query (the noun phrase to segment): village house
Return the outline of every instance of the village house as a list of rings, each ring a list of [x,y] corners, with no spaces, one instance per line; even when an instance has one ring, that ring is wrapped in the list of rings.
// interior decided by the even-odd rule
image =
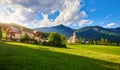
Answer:
[[[8,27],[7,31],[6,29],[7,39],[14,40],[18,40],[21,35],[21,33],[20,29],[19,29],[15,27]]]
[[[39,32],[37,31],[33,31],[35,39],[35,41],[36,39],[39,44],[40,42],[41,36]]]
[[[82,42],[84,44],[89,44],[89,41],[85,39],[83,39]]]
[[[41,40],[41,36],[40,32],[31,30],[24,29],[26,30],[20,30],[19,28],[15,27],[8,27],[6,31],[8,41],[9,40],[18,41],[20,37],[25,35],[26,34],[31,38],[35,38],[35,41],[36,39],[39,44],[41,42],[40,38]]]

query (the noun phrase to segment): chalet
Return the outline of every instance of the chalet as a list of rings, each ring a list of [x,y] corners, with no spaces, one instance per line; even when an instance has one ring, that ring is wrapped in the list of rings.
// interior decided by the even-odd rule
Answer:
[[[9,27],[6,31],[7,35],[7,39],[14,40],[18,40],[21,35],[21,32],[19,28],[13,27]]]
[[[35,39],[35,41],[36,39],[39,44],[40,42],[41,36],[39,32],[37,31],[33,31],[33,32]]]
[[[39,44],[40,42],[41,36],[40,32],[36,31],[29,30],[25,29],[26,30],[20,30],[19,28],[15,27],[8,27],[6,31],[7,35],[7,39],[13,40],[14,41],[18,41],[20,37],[25,35],[26,34],[31,38],[35,37],[35,41],[36,39]]]

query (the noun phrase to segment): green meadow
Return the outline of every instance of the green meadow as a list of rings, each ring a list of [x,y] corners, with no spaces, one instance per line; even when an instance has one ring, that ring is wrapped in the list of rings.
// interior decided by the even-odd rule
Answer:
[[[60,48],[54,47],[44,46],[29,44],[22,43],[10,42],[0,42],[0,70],[120,70],[120,47],[115,46],[111,46],[93,45],[78,45],[80,44],[74,45],[68,45],[67,48]]]

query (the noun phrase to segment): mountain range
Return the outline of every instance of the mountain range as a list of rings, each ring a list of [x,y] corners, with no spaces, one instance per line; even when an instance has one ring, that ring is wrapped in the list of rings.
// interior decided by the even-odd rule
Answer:
[[[106,28],[99,26],[88,26],[86,27],[81,28],[77,29],[76,28],[76,32],[77,38],[83,37],[81,38],[87,39],[91,38],[96,40],[100,40],[101,38],[105,38],[111,41],[115,42],[119,42],[120,44],[120,27],[116,28]],[[49,32],[47,33],[54,32],[58,32],[60,34],[64,34],[69,38],[71,36],[72,36],[74,29],[68,27],[63,25],[59,25],[57,26],[49,27],[37,28],[33,29],[41,32]]]
[[[76,32],[77,38],[83,37],[81,38],[87,39],[91,38],[96,40],[100,40],[101,38],[105,38],[109,40],[109,41],[118,42],[120,43],[120,27],[116,28],[106,28],[99,26],[87,26],[82,28],[76,29]],[[21,26],[17,24],[8,24],[0,23],[1,26],[2,24],[2,27],[5,31],[8,27],[13,26],[19,28],[23,30],[27,30],[31,31],[36,30],[41,32],[42,36],[47,36],[44,34],[52,32],[58,32],[60,34],[65,34],[67,38],[71,37],[73,34],[73,32],[75,29],[70,28],[61,24],[61,25],[50,27],[46,27],[40,28],[30,29],[23,26]]]

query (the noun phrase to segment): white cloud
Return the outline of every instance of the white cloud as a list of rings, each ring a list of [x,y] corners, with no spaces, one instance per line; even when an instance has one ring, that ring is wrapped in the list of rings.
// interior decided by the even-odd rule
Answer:
[[[102,27],[108,28],[116,25],[116,23],[110,23],[105,26]]]
[[[101,25],[106,24],[104,22],[100,22]]]
[[[96,8],[94,8],[89,11],[91,12],[95,12],[96,10]]]
[[[54,22],[47,21],[43,19],[44,20],[40,21],[40,27],[43,27],[47,25],[50,26],[49,24],[54,25],[63,24],[67,26],[71,24],[75,25],[72,23],[79,23],[80,19],[83,18],[87,17],[86,13],[84,12],[86,11],[81,11],[79,14],[79,11],[81,7],[79,1],[80,0],[66,0],[64,5],[67,6],[62,10],[60,11],[60,15],[58,16]],[[48,24],[46,24],[42,22],[50,23]],[[72,2],[71,3],[71,1],[72,1]],[[48,20],[48,19],[47,18],[47,20]]]
[[[92,4],[94,3],[94,0],[93,0],[89,3]]]
[[[95,21],[89,20],[81,20],[79,23],[80,26],[83,26],[85,24],[89,24],[89,25],[93,23]]]
[[[92,23],[92,21],[90,20],[82,20],[82,19],[87,17],[87,15],[85,11],[81,11],[80,13],[80,11],[82,7],[82,5],[80,3],[83,1],[81,0],[5,0],[7,1],[3,0],[1,1],[0,2],[0,21],[4,22],[8,22],[8,23],[10,22],[22,24],[31,26],[35,25],[35,27],[45,27],[52,26],[60,24],[69,25],[76,23],[78,23],[81,27],[81,25],[89,23],[88,24]],[[48,14],[55,12],[55,11],[59,11],[60,13],[60,15],[53,21],[49,20],[48,18]],[[36,20],[37,16],[38,11],[39,12],[42,12],[43,20]]]
[[[104,18],[108,19],[113,15],[111,14],[109,14]]]

